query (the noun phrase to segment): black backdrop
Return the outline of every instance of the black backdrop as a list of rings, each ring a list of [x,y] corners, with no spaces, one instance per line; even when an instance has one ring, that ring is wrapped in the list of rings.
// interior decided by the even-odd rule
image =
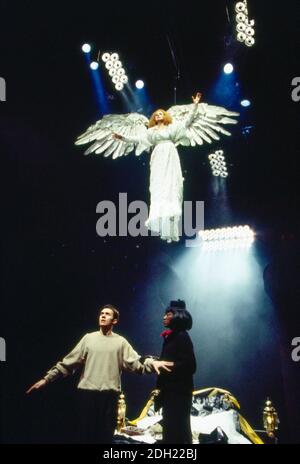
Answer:
[[[76,406],[75,379],[68,379],[29,399],[24,393],[26,388],[72,347],[84,332],[97,329],[96,315],[98,306],[109,301],[120,306],[122,316],[118,330],[131,340],[140,353],[159,352],[161,343],[159,336],[161,311],[172,296],[150,280],[162,275],[174,280],[170,264],[182,245],[167,246],[159,241],[128,238],[102,239],[95,234],[96,204],[103,199],[117,200],[119,192],[128,192],[129,199],[148,199],[148,162],[133,157],[114,161],[95,157],[85,158],[80,148],[74,146],[75,137],[98,117],[98,108],[80,47],[83,42],[92,41],[97,48],[120,49],[133,79],[140,76],[145,78],[152,105],[167,107],[173,103],[174,70],[166,36],[170,37],[182,70],[178,91],[178,102],[187,102],[194,91],[204,91],[212,87],[223,62],[233,54],[244,90],[255,103],[242,123],[255,125],[250,137],[244,137],[237,128],[233,138],[223,143],[230,151],[234,168],[228,188],[236,222],[250,222],[261,231],[260,246],[271,263],[288,248],[295,262],[299,256],[298,180],[299,128],[299,105],[291,100],[291,79],[299,74],[299,3],[288,0],[285,4],[253,1],[251,12],[257,20],[257,46],[252,49],[229,47],[226,38],[229,31],[224,2],[149,2],[145,5],[132,2],[70,4],[66,2],[1,2],[0,74],[7,81],[7,101],[0,103],[1,165],[2,296],[0,334],[7,342],[7,362],[1,364],[1,433],[3,443],[75,442]],[[193,150],[183,149],[182,163],[185,176],[190,180],[185,186],[185,198],[209,200],[208,166]],[[264,377],[264,392],[272,390],[283,417],[283,436],[289,439],[289,423],[278,348]],[[154,378],[141,379],[124,375],[124,388],[127,393],[129,418],[137,414],[155,382]],[[258,399],[237,378],[223,379],[223,386],[230,388],[243,400],[245,416],[257,423],[260,419]],[[124,111],[121,100],[109,90],[112,111]],[[297,264],[288,275],[298,289]],[[294,329],[297,315],[293,319],[286,316],[284,324]],[[204,386],[200,368],[196,382]],[[144,312],[153,305],[153,315]],[[217,375],[204,381],[220,380]],[[296,329],[290,332],[299,336]]]

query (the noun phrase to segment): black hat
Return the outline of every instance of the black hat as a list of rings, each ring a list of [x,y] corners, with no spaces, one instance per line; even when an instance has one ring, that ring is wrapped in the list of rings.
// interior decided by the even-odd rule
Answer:
[[[169,307],[171,308],[182,309],[186,309],[186,306],[185,301],[178,299],[179,300],[174,301],[176,300],[170,301],[170,303]]]

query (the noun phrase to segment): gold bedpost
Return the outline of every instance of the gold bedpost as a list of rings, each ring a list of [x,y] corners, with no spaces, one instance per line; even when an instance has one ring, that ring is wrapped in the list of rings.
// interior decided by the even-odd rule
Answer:
[[[121,392],[119,396],[118,405],[117,427],[117,432],[119,433],[123,427],[124,428],[126,425],[126,407],[125,396],[123,392]]]
[[[274,438],[276,439],[275,435],[275,431],[278,430],[279,419],[278,416],[277,412],[274,407],[271,400],[267,398],[263,412],[263,424],[267,434],[270,438]]]

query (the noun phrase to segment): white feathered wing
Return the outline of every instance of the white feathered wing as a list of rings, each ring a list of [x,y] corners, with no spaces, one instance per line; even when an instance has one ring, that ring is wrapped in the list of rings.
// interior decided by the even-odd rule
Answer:
[[[138,113],[128,113],[130,114],[114,115],[106,115],[100,120],[88,128],[86,132],[79,136],[75,144],[77,145],[81,145],[93,142],[93,143],[85,152],[85,156],[92,153],[101,154],[106,157],[110,156],[114,159],[126,155],[134,150],[137,157],[144,151],[149,151],[150,147],[147,143],[147,130],[148,118]],[[116,133],[125,137],[134,137],[138,139],[138,143],[122,141],[114,138],[112,133]]]
[[[183,145],[188,146],[203,145],[204,142],[210,143],[214,140],[220,140],[219,134],[230,136],[232,134],[221,126],[225,124],[237,124],[237,121],[231,117],[239,116],[239,113],[228,110],[222,107],[210,105],[201,102],[193,112],[194,104],[172,106],[168,111],[174,122],[183,122],[189,118],[191,114],[193,115],[192,120],[186,126],[186,128],[182,135],[179,133],[176,141],[176,145]]]

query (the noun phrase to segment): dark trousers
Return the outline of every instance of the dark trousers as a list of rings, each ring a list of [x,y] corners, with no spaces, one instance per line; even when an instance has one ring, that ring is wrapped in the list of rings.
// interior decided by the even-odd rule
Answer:
[[[164,391],[162,395],[162,407],[163,419],[162,423],[163,429],[163,443],[170,444],[192,444],[192,437],[190,419],[192,400],[192,392],[184,392]]]
[[[102,391],[87,390],[79,389],[78,392],[80,404],[79,439],[80,444],[81,443],[111,444],[117,423],[118,392],[110,390]]]

